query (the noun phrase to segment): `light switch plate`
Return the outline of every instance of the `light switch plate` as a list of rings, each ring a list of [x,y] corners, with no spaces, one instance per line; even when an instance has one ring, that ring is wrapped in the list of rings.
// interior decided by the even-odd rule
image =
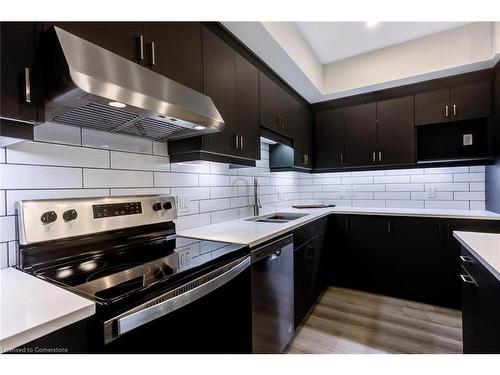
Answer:
[[[189,213],[190,211],[191,203],[191,199],[189,195],[178,195],[177,198],[177,210],[178,214],[182,214]]]
[[[463,146],[468,146],[473,144],[473,135],[471,134],[463,134]]]
[[[436,198],[436,189],[434,188],[428,188],[427,191],[427,198]]]

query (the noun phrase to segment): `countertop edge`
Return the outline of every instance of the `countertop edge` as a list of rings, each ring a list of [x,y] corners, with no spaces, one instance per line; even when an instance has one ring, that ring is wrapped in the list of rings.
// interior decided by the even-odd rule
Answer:
[[[13,335],[5,338],[0,341],[0,352],[3,353],[9,350],[11,350],[22,345],[65,327],[82,320],[95,314],[96,309],[95,307],[95,303],[90,303],[90,304],[63,316],[57,318],[44,323]]]
[[[482,257],[480,253],[471,246],[466,240],[461,237],[461,233],[474,233],[481,234],[481,232],[454,231],[453,230],[453,235],[459,242],[463,246],[469,251],[470,251],[475,258],[491,273],[496,277],[499,282],[500,280],[500,271],[498,270]],[[487,234],[492,234],[490,233],[484,233]]]

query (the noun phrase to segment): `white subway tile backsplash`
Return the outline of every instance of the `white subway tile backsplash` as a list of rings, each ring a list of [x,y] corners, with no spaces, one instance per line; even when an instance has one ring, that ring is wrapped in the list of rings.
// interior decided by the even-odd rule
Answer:
[[[26,165],[4,164],[0,164],[0,189],[30,189],[65,188],[82,188],[82,170],[79,168],[53,167],[46,167]]]
[[[56,198],[94,196],[115,196],[143,194],[171,194],[175,196],[187,196],[189,207],[181,213],[176,221],[179,230],[253,215],[253,179],[258,178],[262,214],[288,208],[293,204],[334,204],[340,207],[371,207],[484,209],[484,167],[472,167],[387,170],[310,174],[294,172],[270,173],[268,166],[268,145],[262,145],[262,157],[255,168],[232,168],[227,164],[209,162],[169,164],[166,144],[145,139],[51,124],[39,129],[38,134],[44,141],[53,143],[28,142],[0,149],[0,257],[0,268],[16,262],[12,255],[9,262],[9,242],[15,245],[15,227],[14,202],[23,199]],[[436,189],[435,198],[428,198],[428,189]]]
[[[471,173],[484,172],[485,172],[485,166],[470,166],[469,168]]]
[[[111,151],[111,168],[114,169],[137,170],[156,171],[170,171],[169,157],[150,155],[144,155],[126,152]]]
[[[12,241],[8,243],[8,266],[11,267],[15,266],[19,263],[18,256],[18,242],[16,241]]]
[[[452,182],[453,178],[454,175],[450,174],[425,174],[423,175],[412,175],[411,178],[411,182],[414,183],[421,183],[442,182],[440,183],[447,182]]]
[[[153,187],[153,172],[132,171],[118,170],[94,169],[83,169],[84,188],[105,188],[136,187],[140,188],[145,187]]]
[[[79,167],[102,168],[109,168],[109,152],[107,151],[89,148],[34,142],[20,142],[7,147],[7,163],[20,164],[41,165],[54,166]]]
[[[453,177],[453,181],[456,182],[467,182],[465,181],[472,182],[480,182],[485,181],[485,173],[483,172],[481,173],[474,173],[454,174]]]
[[[27,190],[8,190],[6,193],[7,211],[7,215],[15,215],[15,209],[14,205],[16,201],[36,199],[53,199],[70,198],[93,197],[109,196],[109,189],[45,189],[41,190],[39,189],[33,190],[29,189]]]
[[[178,173],[154,172],[154,187],[189,187],[198,185],[198,174]]]

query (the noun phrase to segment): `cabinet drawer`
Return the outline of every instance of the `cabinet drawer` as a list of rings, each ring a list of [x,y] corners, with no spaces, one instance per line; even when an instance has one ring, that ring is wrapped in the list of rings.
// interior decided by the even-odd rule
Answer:
[[[321,218],[305,225],[297,230],[293,233],[294,239],[294,248],[296,249],[300,247],[315,237],[323,233],[324,233],[326,225],[326,218]]]

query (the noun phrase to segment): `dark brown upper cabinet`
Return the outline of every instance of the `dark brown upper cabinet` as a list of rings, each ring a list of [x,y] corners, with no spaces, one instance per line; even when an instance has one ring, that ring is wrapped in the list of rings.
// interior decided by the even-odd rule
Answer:
[[[451,121],[460,121],[481,118],[485,118],[491,115],[491,81],[487,80],[479,81],[431,91],[419,93],[415,94],[415,125],[424,125],[441,123]]]
[[[35,42],[35,24],[31,22],[1,22],[1,69],[0,116],[11,119],[32,122],[37,121],[37,109],[38,101],[36,85],[34,78]]]
[[[376,164],[376,142],[377,138],[376,133],[376,102],[371,102],[363,104],[350,106],[344,109],[345,129],[345,153],[344,162],[345,166],[353,167],[360,166],[367,166]]]
[[[144,24],[144,44],[146,65],[159,74],[202,93],[202,37],[201,24],[198,22],[153,22]]]
[[[277,83],[261,71],[259,75],[260,97],[260,124],[263,126],[285,135],[290,136],[293,130],[293,124],[295,121],[294,115],[296,113],[296,101]]]
[[[414,100],[413,96],[406,96],[377,102],[377,144],[376,159],[378,164],[386,165],[407,164],[411,164],[415,163],[414,139]]]
[[[257,160],[260,159],[260,138],[259,115],[259,72],[251,63],[236,53],[235,62],[236,117],[237,136],[237,155],[244,158]]]
[[[224,121],[224,129],[220,132],[204,136],[204,149],[209,151],[227,155],[236,155],[237,145],[236,115],[235,84],[235,54],[234,50],[213,32],[204,26],[203,29],[203,61],[204,93],[211,98],[221,115]]]
[[[312,143],[313,129],[313,118],[312,113],[308,108],[297,102],[296,111],[297,109],[297,115],[295,118],[296,122],[293,128],[294,162],[295,167],[311,170],[314,162],[313,157],[313,147]]]
[[[53,25],[57,26],[66,31],[82,38],[101,47],[117,54],[129,60],[139,63],[144,64],[146,56],[146,49],[144,38],[144,24],[139,22],[59,22],[55,23],[44,23],[44,29]]]
[[[320,111],[315,113],[315,168],[321,169],[324,168],[335,168],[342,167],[344,163],[344,142],[345,138],[344,129],[344,108],[337,108],[335,109]]]

